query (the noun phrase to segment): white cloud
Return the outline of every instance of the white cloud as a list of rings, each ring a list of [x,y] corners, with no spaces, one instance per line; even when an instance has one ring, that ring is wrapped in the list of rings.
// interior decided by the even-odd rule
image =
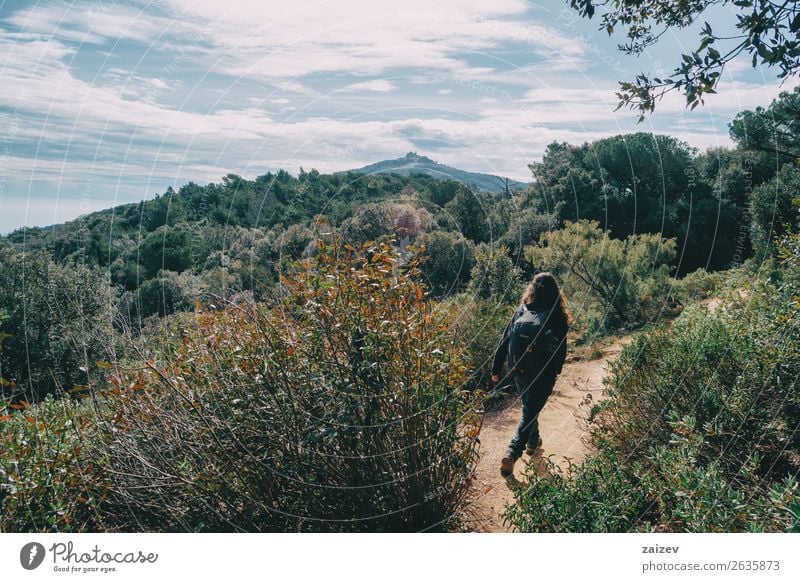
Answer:
[[[354,92],[363,91],[385,93],[393,91],[397,89],[396,85],[384,79],[376,79],[372,80],[351,84],[341,89],[342,92]]]
[[[36,3],[32,6],[17,11],[3,19],[4,22],[30,34],[37,34],[62,40],[82,43],[103,44],[109,40],[125,39],[150,45],[162,39],[167,40],[176,36],[184,37],[193,34],[197,29],[195,24],[184,20],[177,20],[152,13],[152,3],[132,2],[128,3],[116,2],[106,4],[95,1],[72,2],[56,1],[45,3]]]
[[[357,72],[363,75],[379,75],[392,68],[413,67],[420,69],[470,73],[474,69],[460,56],[464,51],[489,52],[509,42],[524,43],[540,55],[580,57],[584,53],[583,43],[554,29],[522,18],[532,7],[524,0],[501,0],[479,3],[472,0],[441,0],[434,5],[425,0],[406,0],[401,5],[371,0],[298,0],[288,3],[241,0],[231,3],[208,0],[166,0],[165,5],[137,2],[132,7],[117,2],[108,6],[94,2],[52,2],[17,11],[6,19],[7,23],[29,32],[51,35],[60,40],[101,44],[105,41],[123,39],[139,42],[152,49],[178,48],[187,55],[204,63],[208,70],[233,77],[252,76],[273,79],[295,80],[314,72]]]
[[[318,95],[317,91],[303,84],[296,81],[285,81],[280,83],[279,88],[282,91],[291,93],[295,93],[303,95]]]

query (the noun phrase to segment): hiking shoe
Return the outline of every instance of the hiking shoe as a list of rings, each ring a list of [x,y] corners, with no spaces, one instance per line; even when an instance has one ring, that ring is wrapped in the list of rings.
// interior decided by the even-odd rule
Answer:
[[[507,478],[511,477],[513,475],[513,471],[516,460],[509,452],[501,459],[501,467],[500,471],[502,477]]]
[[[543,443],[542,439],[538,438],[536,445],[537,446],[533,446],[530,442],[526,444],[526,453],[530,456],[534,456],[537,450],[541,448]]]

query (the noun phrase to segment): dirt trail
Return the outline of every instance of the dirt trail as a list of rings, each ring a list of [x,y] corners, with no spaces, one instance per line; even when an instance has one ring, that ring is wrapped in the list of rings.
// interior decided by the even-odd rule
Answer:
[[[531,461],[541,465],[541,457],[551,457],[556,464],[565,467],[567,458],[577,462],[589,452],[589,447],[584,438],[588,427],[588,419],[591,409],[603,396],[603,379],[606,375],[608,362],[619,354],[630,338],[625,337],[602,349],[602,357],[588,361],[585,357],[566,362],[554,390],[540,416],[540,430],[543,442],[542,450]],[[519,420],[521,406],[517,397],[509,397],[485,414],[480,436],[480,458],[472,486],[472,500],[463,525],[467,531],[488,532],[500,532],[509,531],[502,521],[501,515],[506,504],[515,502],[508,482],[500,476],[500,461]],[[519,481],[524,480],[523,473],[529,458],[525,453],[515,466],[514,478]]]

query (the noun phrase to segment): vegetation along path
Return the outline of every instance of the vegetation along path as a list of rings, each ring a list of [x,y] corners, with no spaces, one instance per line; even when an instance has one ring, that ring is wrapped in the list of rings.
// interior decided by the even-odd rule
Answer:
[[[466,531],[489,532],[510,531],[501,518],[505,505],[515,502],[512,488],[525,480],[524,473],[529,462],[537,463],[538,470],[543,470],[542,457],[550,457],[559,467],[566,468],[568,459],[578,463],[591,449],[586,439],[591,409],[603,396],[604,388],[603,380],[608,370],[608,363],[619,354],[630,338],[624,337],[602,348],[602,353],[591,356],[574,356],[567,360],[553,392],[540,416],[540,424],[543,446],[539,453],[532,459],[525,454],[516,464],[514,476],[507,481],[500,474],[499,469],[502,456],[519,420],[520,406],[518,397],[508,397],[485,413],[480,436],[480,457],[471,489],[472,499],[462,526]]]

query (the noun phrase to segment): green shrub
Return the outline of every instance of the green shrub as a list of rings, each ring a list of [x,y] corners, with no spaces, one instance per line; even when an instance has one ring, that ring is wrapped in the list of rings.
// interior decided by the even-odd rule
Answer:
[[[421,266],[422,276],[434,297],[440,298],[462,291],[469,280],[470,274],[475,262],[474,244],[459,233],[438,230],[421,234],[416,241],[417,245],[424,248],[428,257]]]
[[[0,379],[0,401],[4,398],[36,402],[48,395],[71,389],[75,385],[87,385],[95,360],[106,359],[114,347],[111,325],[112,292],[102,272],[77,263],[55,264],[45,251],[17,252],[10,249],[0,249],[0,306],[5,314],[0,323]]]
[[[192,257],[200,256],[204,259],[208,252],[207,248],[200,250],[201,243],[205,242],[202,237],[196,237],[191,229],[183,226],[179,227],[163,226],[146,236],[139,246],[138,251],[138,263],[142,270],[145,278],[153,276],[162,270],[173,271],[179,273],[192,266]]]
[[[554,228],[557,220],[551,214],[539,213],[534,208],[527,208],[523,210],[514,207],[511,213],[509,227],[500,239],[501,244],[509,249],[509,254],[513,261],[523,268],[527,265],[524,260],[524,247],[531,245],[535,245],[543,234]]]
[[[369,204],[363,206],[349,219],[344,222],[341,228],[343,239],[353,245],[358,246],[368,242],[377,240],[392,233],[392,219],[386,204]]]
[[[503,305],[512,305],[517,303],[522,292],[521,271],[515,266],[508,254],[508,249],[504,246],[494,249],[484,243],[476,247],[475,256],[475,264],[471,271],[468,292],[481,300],[488,300]]]
[[[525,532],[664,532],[797,531],[800,523],[800,491],[796,477],[789,475],[767,486],[753,472],[759,461],[752,459],[732,475],[715,460],[705,464],[699,461],[697,447],[682,440],[647,450],[644,456],[646,463],[632,463],[611,447],[605,447],[579,465],[571,464],[563,471],[549,460],[544,461],[546,471],[543,476],[530,469],[527,474],[528,483],[517,490],[517,503],[506,507],[503,519],[515,529]]]
[[[65,399],[56,400],[49,396],[36,406],[12,405],[17,411],[0,415],[0,532],[58,532],[95,531],[99,528],[98,508],[104,499],[106,482],[99,465],[102,459],[94,457],[96,436],[91,409],[84,404]]]
[[[481,300],[466,294],[461,294],[444,303],[440,308],[451,313],[449,329],[453,339],[461,348],[471,373],[466,385],[470,390],[494,388],[491,378],[492,357],[500,337],[509,321],[515,304],[499,304],[495,301]]]
[[[631,235],[624,240],[614,239],[595,221],[582,220],[577,222],[567,222],[563,229],[545,233],[538,244],[525,248],[525,257],[536,271],[551,271],[559,280],[572,305],[580,305],[590,326],[609,330],[623,325],[636,324],[657,317],[665,307],[670,287],[669,270],[676,253],[675,239],[664,239],[658,234]],[[600,323],[590,323],[597,319]]]
[[[516,491],[517,503],[506,507],[504,518],[514,529],[524,532],[609,532],[632,531],[648,505],[644,494],[631,477],[621,469],[620,462],[612,450],[608,450],[608,454],[589,458],[580,465],[570,464],[563,472],[549,459],[544,459],[545,475],[539,475],[531,469],[526,472],[528,482]]]
[[[788,468],[792,451],[800,449],[800,439],[795,430],[800,414],[800,396],[793,391],[800,366],[800,339],[796,329],[783,323],[786,317],[794,317],[795,308],[772,290],[753,296],[750,307],[708,314],[702,307],[685,312],[673,325],[639,337],[612,365],[611,402],[605,409],[603,430],[599,435],[635,459],[641,442],[663,442],[673,431],[669,418],[691,418],[704,434],[701,452],[706,459],[719,458],[737,467],[754,447],[762,456],[763,471]]]
[[[676,282],[673,294],[678,299],[684,304],[688,304],[695,301],[709,298],[722,288],[724,280],[728,277],[728,273],[713,272],[709,272],[701,268],[686,275]]]

